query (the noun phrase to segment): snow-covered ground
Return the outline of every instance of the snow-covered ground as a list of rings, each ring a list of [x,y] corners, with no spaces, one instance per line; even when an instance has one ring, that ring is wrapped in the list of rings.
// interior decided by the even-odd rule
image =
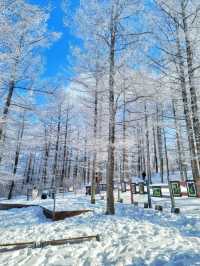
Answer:
[[[78,244],[58,246],[57,247],[49,246],[42,249],[27,249],[0,254],[0,266],[42,266],[46,265],[51,266],[98,266],[102,265],[109,266],[115,265],[119,266],[132,265],[138,266],[149,265],[155,266],[174,265],[179,266],[184,265],[189,266],[200,265],[200,199],[184,198],[176,199],[177,206],[181,207],[181,215],[170,214],[170,205],[168,199],[154,199],[154,203],[159,201],[164,207],[164,212],[160,213],[153,210],[143,209],[142,204],[136,207],[130,204],[130,197],[129,192],[121,194],[125,203],[116,203],[116,216],[110,216],[104,215],[105,207],[105,201],[97,197],[97,202],[94,206],[90,204],[90,198],[80,194],[75,195],[72,193],[67,194],[63,197],[59,196],[57,200],[57,210],[80,209],[88,208],[95,211],[72,218],[68,218],[63,221],[53,222],[45,218],[40,208],[36,207],[32,207],[25,209],[14,209],[7,211],[0,211],[0,243],[28,241],[37,241],[89,235],[100,234],[101,238],[100,242],[94,241]],[[53,206],[52,199],[46,200],[38,200],[28,203],[41,204],[47,207]],[[146,201],[142,195],[134,196],[138,201],[142,202]],[[23,197],[13,202],[26,202]]]

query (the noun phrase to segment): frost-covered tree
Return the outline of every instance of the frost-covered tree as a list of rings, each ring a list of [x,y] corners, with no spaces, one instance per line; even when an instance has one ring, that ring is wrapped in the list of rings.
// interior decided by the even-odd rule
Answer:
[[[100,54],[104,56],[103,61],[105,61],[106,73],[108,78],[107,91],[109,110],[109,123],[108,146],[107,175],[107,214],[114,214],[114,204],[113,185],[115,158],[115,132],[116,112],[117,108],[116,103],[119,95],[116,92],[117,85],[115,79],[116,74],[121,66],[130,59],[130,56],[133,56],[136,51],[136,46],[140,43],[141,39],[147,32],[141,31],[140,24],[140,17],[139,15],[142,9],[141,1],[118,0],[108,1],[98,1],[92,0],[88,1],[80,1],[80,7],[77,13],[77,17],[84,42],[89,42],[98,41],[98,47]]]
[[[157,19],[153,18],[160,24],[157,24],[156,38],[160,53],[163,56],[160,62],[158,60],[160,70],[167,76],[172,88],[182,97],[182,106],[185,118],[188,140],[191,162],[191,166],[194,179],[199,179],[199,124],[198,97],[199,63],[199,50],[198,46],[199,40],[199,5],[198,1],[182,0],[180,1],[155,1],[160,15]]]
[[[3,137],[6,133],[6,123],[11,105],[15,104],[14,99],[17,93],[25,95],[29,98],[29,93],[34,94],[35,85],[35,81],[42,69],[43,64],[41,54],[42,49],[48,46],[60,36],[56,33],[48,31],[49,12],[36,5],[30,4],[25,0],[7,1],[1,0],[0,5],[2,12],[0,12],[0,86],[4,93],[4,96],[1,100],[2,109],[0,129],[0,141],[1,143],[0,160],[2,159]]]

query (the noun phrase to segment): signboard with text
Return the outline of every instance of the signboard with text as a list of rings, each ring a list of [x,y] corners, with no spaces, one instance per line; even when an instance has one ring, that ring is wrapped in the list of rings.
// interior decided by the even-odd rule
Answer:
[[[180,181],[170,181],[171,188],[173,196],[176,197],[181,197],[181,192]]]
[[[188,196],[189,197],[197,197],[197,191],[195,182],[193,180],[190,180],[186,181]]]
[[[152,187],[153,191],[153,197],[162,197],[162,191],[160,186],[154,186],[156,187]]]

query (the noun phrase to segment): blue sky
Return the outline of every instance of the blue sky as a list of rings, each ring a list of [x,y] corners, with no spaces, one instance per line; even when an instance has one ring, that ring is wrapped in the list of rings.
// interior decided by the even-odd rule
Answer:
[[[51,16],[49,22],[49,29],[62,33],[62,38],[61,36],[60,40],[55,43],[48,49],[44,52],[44,54],[46,62],[45,68],[44,77],[48,78],[48,77],[52,78],[54,77],[61,72],[62,72],[67,68],[68,64],[69,64],[68,59],[70,56],[70,45],[75,45],[73,44],[79,45],[79,41],[75,38],[70,30],[65,27],[63,22],[64,14],[64,13],[61,6],[62,2],[62,0],[29,0],[31,3],[40,5],[41,6],[47,6],[50,1],[53,11],[52,9]],[[70,9],[74,11],[79,4],[79,0],[71,0],[70,5]]]

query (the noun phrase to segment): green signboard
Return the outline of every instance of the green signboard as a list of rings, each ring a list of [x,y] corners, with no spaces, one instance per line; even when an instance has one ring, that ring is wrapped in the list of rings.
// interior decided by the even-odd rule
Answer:
[[[195,182],[191,180],[191,182],[189,179],[187,182],[186,180],[187,187],[188,197],[197,197],[197,191]]]
[[[153,197],[162,197],[162,191],[160,186],[156,186],[152,188],[153,190]]]
[[[178,181],[171,181],[170,183],[173,196],[176,197],[181,197],[181,193],[180,182]]]

